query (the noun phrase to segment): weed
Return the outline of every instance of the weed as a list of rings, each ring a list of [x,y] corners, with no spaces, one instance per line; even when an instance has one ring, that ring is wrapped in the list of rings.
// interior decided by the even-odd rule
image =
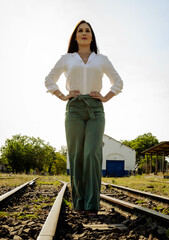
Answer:
[[[10,215],[6,212],[1,211],[0,214],[0,218],[7,217]]]
[[[29,210],[30,206],[26,204],[24,207],[24,210]]]
[[[39,181],[38,180],[37,185],[48,185],[59,186],[60,184],[60,182],[58,181],[53,181],[55,182],[51,181]]]
[[[112,184],[116,184],[116,183],[115,179],[112,179]]]
[[[167,229],[166,234],[166,235],[169,239],[169,229]]]
[[[141,199],[137,200],[134,202],[138,204],[142,204],[146,203],[145,200]]]
[[[164,206],[160,205],[158,205],[152,209],[159,212],[163,212],[164,214],[163,210],[164,212]]]
[[[34,209],[37,210],[41,209],[41,205],[34,205]]]
[[[118,195],[119,196],[123,196],[125,194],[123,192],[119,192]]]
[[[64,198],[63,197],[63,202],[62,202],[64,206],[68,206],[71,210],[72,206],[71,202],[69,202]]]
[[[21,215],[17,216],[17,219],[24,220],[34,219],[38,218],[38,215],[36,214],[19,214]]]
[[[164,208],[162,211],[163,214],[169,215],[169,208]]]

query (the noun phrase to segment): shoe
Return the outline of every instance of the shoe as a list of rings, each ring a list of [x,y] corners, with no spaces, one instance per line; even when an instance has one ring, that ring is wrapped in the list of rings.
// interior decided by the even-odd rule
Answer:
[[[86,214],[88,212],[84,210],[76,210],[77,213],[82,214]]]
[[[81,214],[86,214],[86,211],[84,210],[78,212]]]
[[[89,210],[88,212],[87,210],[87,215],[90,216],[97,216],[98,211],[96,210]]]

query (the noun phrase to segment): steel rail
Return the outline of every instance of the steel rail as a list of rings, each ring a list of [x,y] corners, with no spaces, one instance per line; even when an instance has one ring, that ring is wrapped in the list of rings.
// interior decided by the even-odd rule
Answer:
[[[61,190],[57,196],[55,201],[53,205],[45,222],[37,239],[38,240],[53,240],[55,235],[58,221],[61,208],[63,198],[66,188],[68,184],[69,183],[64,183],[64,184]]]
[[[157,212],[153,210],[148,209],[134,204],[129,203],[125,201],[102,194],[100,194],[100,197],[103,199],[113,203],[121,207],[133,212],[139,212],[143,214],[147,215],[162,221],[166,223],[169,223],[169,215],[167,215]]]
[[[111,186],[115,188],[124,190],[132,193],[135,194],[149,198],[162,202],[169,204],[169,199],[168,197],[160,196],[162,195],[153,194],[149,192],[140,191],[140,190],[133,189],[126,187],[113,184],[106,183],[102,182],[102,185],[105,185],[106,187]]]
[[[71,183],[69,182],[67,182],[57,179],[56,180],[63,184],[67,183]]]
[[[5,201],[10,197],[14,195],[14,194],[18,192],[25,187],[29,185],[31,185],[38,179],[36,178],[19,186],[4,194],[0,196],[0,204],[4,201]]]

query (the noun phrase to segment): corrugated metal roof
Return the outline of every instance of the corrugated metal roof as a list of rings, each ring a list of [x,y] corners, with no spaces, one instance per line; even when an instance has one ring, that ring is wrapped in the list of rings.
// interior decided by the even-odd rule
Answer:
[[[164,152],[165,154],[165,156],[169,156],[169,141],[164,141],[160,143],[142,152],[144,154],[154,154],[163,155]]]

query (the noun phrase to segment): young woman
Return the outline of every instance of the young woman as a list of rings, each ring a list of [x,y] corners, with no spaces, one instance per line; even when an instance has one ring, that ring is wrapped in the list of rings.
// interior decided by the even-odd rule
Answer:
[[[99,209],[102,165],[102,140],[104,131],[105,121],[103,104],[122,91],[123,83],[120,77],[107,57],[98,53],[95,35],[91,26],[89,23],[84,20],[77,24],[77,25],[71,36],[68,48],[68,53],[61,57],[45,79],[45,85],[49,92],[55,95],[63,101],[67,101],[65,123],[66,135],[68,150],[70,165],[71,184],[72,190],[72,198],[74,209],[78,211],[87,211],[88,214],[92,215],[96,215]],[[109,77],[112,86],[110,90],[104,97],[101,93],[102,85],[102,79],[104,72]],[[66,89],[70,92],[66,95],[63,94],[56,83],[63,71],[66,77]]]

